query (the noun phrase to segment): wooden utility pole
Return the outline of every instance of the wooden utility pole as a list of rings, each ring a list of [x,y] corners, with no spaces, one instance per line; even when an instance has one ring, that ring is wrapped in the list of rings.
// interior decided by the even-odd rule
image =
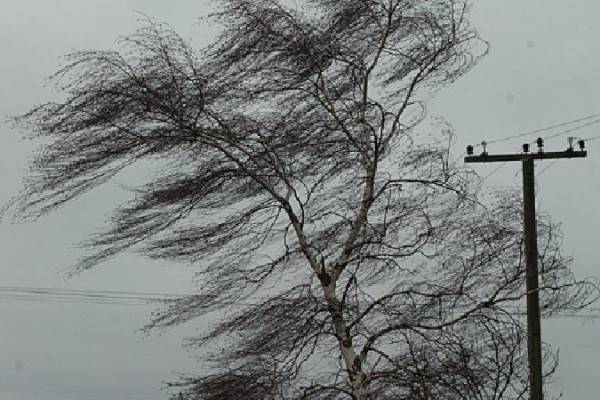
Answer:
[[[543,378],[542,367],[541,328],[540,319],[537,232],[535,205],[535,186],[534,159],[582,158],[587,157],[584,140],[577,141],[581,150],[575,151],[572,146],[573,138],[569,138],[569,146],[566,151],[558,152],[543,152],[543,139],[537,138],[538,153],[530,153],[528,144],[523,144],[523,152],[519,154],[489,155],[486,148],[486,143],[482,141],[483,151],[479,156],[473,155],[473,146],[467,146],[467,157],[463,160],[467,163],[498,162],[521,161],[523,178],[523,206],[524,234],[526,261],[527,316],[530,395],[530,400],[543,400],[543,391],[542,384]]]

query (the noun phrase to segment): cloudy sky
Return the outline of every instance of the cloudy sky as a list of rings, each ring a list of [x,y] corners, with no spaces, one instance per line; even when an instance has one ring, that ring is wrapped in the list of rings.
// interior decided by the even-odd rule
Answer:
[[[181,345],[182,338],[202,325],[201,320],[160,335],[144,336],[140,331],[153,306],[134,304],[102,304],[51,295],[15,298],[14,287],[164,293],[187,293],[192,290],[191,271],[182,266],[153,263],[134,257],[120,257],[80,276],[65,279],[65,269],[81,254],[73,245],[80,239],[100,228],[112,207],[125,197],[117,181],[100,189],[35,224],[0,225],[0,399],[102,399],[111,400],[135,398],[167,399],[160,383],[173,379],[173,372],[195,372],[201,368]],[[600,57],[595,51],[600,33],[598,22],[600,3],[592,0],[569,2],[554,0],[480,0],[473,6],[472,21],[490,45],[490,53],[473,71],[437,96],[429,110],[453,123],[457,136],[456,157],[460,156],[465,144],[494,140],[600,113]],[[209,12],[208,0],[180,0],[168,2],[157,0],[0,0],[0,115],[4,117],[21,113],[39,103],[61,95],[45,85],[44,79],[59,67],[62,55],[76,49],[114,49],[117,37],[133,32],[139,25],[139,11],[169,24],[199,47],[209,42],[215,28],[198,25],[196,18]],[[589,142],[590,156],[584,160],[562,160],[545,169],[538,179],[538,207],[563,223],[565,254],[575,256],[574,268],[579,278],[599,274],[596,247],[599,241],[600,140]],[[594,399],[597,385],[600,323],[578,318],[559,318],[542,322],[543,339],[560,348],[561,367],[550,390],[554,395],[563,392],[568,399]],[[18,192],[27,163],[38,144],[21,140],[18,132],[3,123],[0,151],[0,204]],[[491,175],[486,187],[519,185],[518,164],[505,166]],[[593,137],[600,134],[600,122],[547,141],[547,149],[563,150],[568,136]],[[523,139],[493,144],[489,152],[516,152]],[[596,121],[600,116],[553,131],[543,133],[549,135]],[[485,177],[495,166],[476,166]],[[548,162],[537,165],[540,173]]]

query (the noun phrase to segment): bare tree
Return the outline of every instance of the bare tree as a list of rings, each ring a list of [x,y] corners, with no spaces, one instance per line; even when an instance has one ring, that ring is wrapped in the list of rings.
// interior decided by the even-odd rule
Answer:
[[[201,286],[197,294],[172,301],[156,312],[147,329],[173,326],[224,309],[226,315],[189,344],[199,348],[207,373],[175,382],[182,399],[521,399],[527,391],[525,335],[516,307],[525,295],[520,200],[513,192],[498,193],[488,208],[477,200],[477,176],[450,159],[450,133],[446,127],[424,128],[426,98],[468,71],[487,50],[467,20],[468,5],[462,0],[308,0],[294,6],[275,0],[220,0],[218,12],[210,17],[224,25],[215,44],[198,52],[167,26],[148,20],[137,33],[122,40],[122,51],[75,52],[55,77],[67,94],[66,101],[44,104],[16,120],[37,136],[51,139],[34,161],[24,191],[12,207],[21,218],[39,217],[103,183],[139,160],[159,160],[155,177],[135,190],[135,198],[116,211],[108,230],[84,243],[95,251],[75,265],[75,271],[84,271],[123,251],[135,251],[155,259],[186,262],[194,267]],[[576,281],[569,270],[570,260],[560,256],[560,233],[547,218],[540,221],[542,300],[545,314],[582,308],[596,297],[594,285]],[[557,360],[546,350],[546,373],[553,372]]]

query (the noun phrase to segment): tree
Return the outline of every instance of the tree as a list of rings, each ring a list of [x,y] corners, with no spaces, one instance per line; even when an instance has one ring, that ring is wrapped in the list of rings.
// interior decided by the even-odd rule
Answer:
[[[213,18],[223,24],[224,30],[213,45],[198,52],[167,26],[148,20],[137,33],[122,40],[122,51],[75,52],[54,78],[61,83],[67,100],[41,105],[16,120],[36,136],[53,140],[37,155],[22,195],[12,205],[18,218],[40,217],[103,183],[139,160],[158,161],[156,176],[136,189],[133,201],[116,210],[108,230],[84,243],[95,251],[75,265],[75,271],[84,271],[123,251],[136,251],[154,259],[187,262],[196,269],[201,288],[196,295],[171,301],[155,313],[147,329],[169,327],[224,309],[226,315],[190,345],[198,347],[210,370],[202,376],[183,377],[175,385],[183,399],[519,399],[528,391],[524,328],[514,308],[525,295],[520,201],[513,191],[499,192],[489,208],[477,199],[476,175],[450,159],[451,130],[443,125],[424,129],[426,98],[470,70],[487,49],[467,20],[468,5],[460,0],[306,0],[300,8],[275,0],[221,0]],[[575,280],[569,269],[570,259],[561,256],[559,229],[546,218],[540,220],[542,300],[545,314],[580,309],[596,298],[594,284]],[[553,372],[557,359],[546,350],[546,373]]]

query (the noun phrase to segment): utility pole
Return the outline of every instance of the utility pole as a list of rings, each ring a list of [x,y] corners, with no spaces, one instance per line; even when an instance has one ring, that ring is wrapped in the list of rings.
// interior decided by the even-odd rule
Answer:
[[[566,151],[558,152],[544,152],[543,145],[543,139],[538,138],[536,142],[538,147],[538,153],[530,152],[529,144],[524,144],[522,154],[510,154],[488,155],[486,142],[482,142],[483,150],[480,156],[473,155],[474,146],[467,146],[467,155],[464,159],[465,163],[502,162],[522,161],[524,234],[526,262],[527,317],[530,400],[543,400],[542,380],[543,382],[542,366],[541,330],[539,298],[538,254],[537,243],[537,226],[535,208],[535,187],[534,160],[566,158],[580,158],[587,157],[584,140],[578,140],[579,150],[573,150],[573,138],[568,138],[569,146]]]

